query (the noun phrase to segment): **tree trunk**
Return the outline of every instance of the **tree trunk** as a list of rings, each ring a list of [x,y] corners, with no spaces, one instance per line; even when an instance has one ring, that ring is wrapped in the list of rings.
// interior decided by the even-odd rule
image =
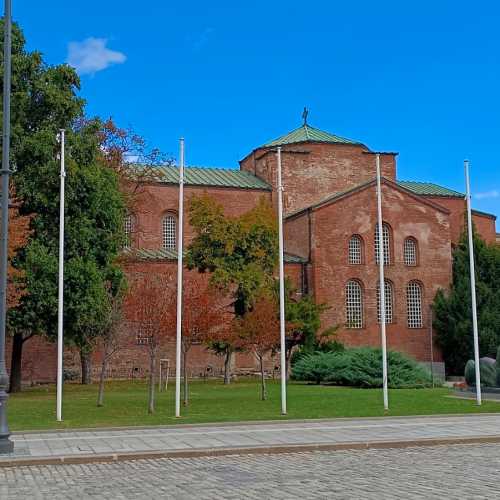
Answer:
[[[24,341],[22,333],[15,333],[13,337],[12,351],[11,360],[10,381],[10,385],[9,392],[12,393],[20,392],[22,389],[22,354]]]
[[[105,351],[103,356],[99,381],[97,404],[98,407],[102,407],[104,404],[104,390],[105,374],[106,372],[108,359],[107,352]]]
[[[183,383],[184,383],[183,387],[184,397],[183,402],[184,406],[188,406],[189,402],[188,384],[187,365],[188,352],[185,348],[185,350],[183,350]]]
[[[291,349],[286,349],[285,351],[285,355],[286,359],[285,362],[286,374],[286,378],[287,382],[289,380],[290,372],[290,364],[293,348],[293,346]]]
[[[149,392],[148,413],[153,414],[155,410],[155,379],[156,357],[156,353],[151,351],[150,356],[150,363],[149,386]]]
[[[91,352],[88,352],[84,349],[80,349],[81,371],[81,382],[83,385],[87,385],[91,383]]]
[[[259,356],[260,365],[261,379],[261,400],[267,400],[267,392],[265,380],[264,369],[263,356]]]
[[[231,347],[228,345],[226,349],[225,359],[224,364],[224,384],[228,386],[231,382],[231,369],[232,351]]]

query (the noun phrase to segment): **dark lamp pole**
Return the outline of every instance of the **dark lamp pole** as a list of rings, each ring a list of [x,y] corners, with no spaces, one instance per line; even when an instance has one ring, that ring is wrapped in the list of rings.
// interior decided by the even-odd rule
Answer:
[[[6,303],[7,280],[8,246],[9,185],[10,123],[11,64],[11,0],[5,0],[4,23],[4,48],[3,110],[2,157],[1,182],[1,224],[0,233],[1,237],[0,246],[0,454],[11,453],[14,448],[14,443],[9,439],[10,433],[7,421],[7,406],[9,378],[6,368],[5,357],[6,315],[7,310]]]

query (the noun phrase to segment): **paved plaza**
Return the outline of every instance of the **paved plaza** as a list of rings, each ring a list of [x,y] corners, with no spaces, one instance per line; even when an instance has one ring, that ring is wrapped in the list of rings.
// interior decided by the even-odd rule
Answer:
[[[206,454],[210,452],[229,453],[240,450],[245,453],[260,449],[290,451],[305,447],[326,449],[344,446],[360,447],[381,444],[409,444],[431,440],[453,441],[474,438],[500,441],[500,414],[479,415],[353,419],[320,420],[314,421],[292,421],[234,424],[177,426],[148,428],[108,429],[80,431],[32,433],[14,433],[15,451],[13,456],[0,457],[0,465],[6,461],[66,457],[94,459],[100,457],[116,459],[123,455],[124,459],[133,458],[135,454],[162,453],[166,456]]]
[[[484,445],[459,445],[416,448],[281,454],[277,455],[238,455],[219,457],[138,460],[124,462],[5,468],[0,469],[0,499],[5,500],[38,499],[62,500],[97,499],[225,499],[421,499],[486,499],[498,498],[500,470],[500,444]]]

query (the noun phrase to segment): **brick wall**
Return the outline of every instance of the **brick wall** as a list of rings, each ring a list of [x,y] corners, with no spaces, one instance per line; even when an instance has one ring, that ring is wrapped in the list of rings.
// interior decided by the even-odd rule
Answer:
[[[450,211],[450,229],[452,242],[455,244],[459,241],[466,223],[466,201],[460,198],[442,197],[429,197],[426,198],[444,207]],[[496,228],[495,226],[496,220],[494,216],[475,212],[473,215],[473,222],[477,231],[486,242],[492,244],[496,242]]]
[[[284,221],[284,240],[286,244],[286,251],[302,257],[309,260],[310,246],[310,214],[304,211],[301,215]]]
[[[284,203],[286,214],[295,211],[315,203],[333,194],[345,191],[365,182],[372,180],[376,175],[375,157],[366,147],[359,145],[353,145],[318,143],[307,143],[282,146],[282,175],[285,188]],[[265,180],[276,189],[276,171],[277,163],[275,150],[259,148],[240,162],[241,169],[251,172]],[[383,176],[393,181],[396,177],[396,169],[395,154],[387,153],[381,155],[381,168]]]
[[[377,321],[376,289],[378,281],[378,266],[375,262],[374,232],[376,221],[376,190],[373,186],[313,212],[313,290],[317,301],[328,303],[332,308],[324,314],[324,326],[339,325],[339,339],[348,345],[355,346],[365,345],[380,346],[380,330]],[[429,307],[438,288],[448,288],[451,278],[450,216],[445,211],[433,206],[388,185],[383,185],[384,208],[383,217],[392,229],[393,264],[386,266],[386,278],[392,282],[395,302],[394,323],[387,328],[388,349],[406,352],[421,361],[428,361],[430,356],[429,321]],[[364,327],[360,329],[345,329],[345,285],[349,279],[359,279],[364,289]],[[406,319],[406,284],[412,280],[416,280],[423,284],[423,329],[408,329]],[[348,265],[348,239],[354,234],[361,235],[364,241],[365,263],[361,265]],[[405,238],[410,236],[417,239],[419,247],[419,265],[415,267],[406,267],[403,262],[403,243]],[[435,360],[439,359],[439,353],[435,353]]]
[[[165,214],[171,213],[178,217],[178,186],[174,185],[151,184],[144,187],[140,192],[133,215],[134,219],[134,225],[133,246],[141,248],[158,249],[162,248],[162,221]],[[186,246],[193,237],[193,232],[189,222],[188,212],[190,199],[194,196],[200,196],[206,194],[214,198],[216,202],[224,206],[225,214],[231,216],[238,216],[251,210],[258,202],[260,198],[271,199],[270,191],[245,189],[185,186],[185,225],[184,232]]]

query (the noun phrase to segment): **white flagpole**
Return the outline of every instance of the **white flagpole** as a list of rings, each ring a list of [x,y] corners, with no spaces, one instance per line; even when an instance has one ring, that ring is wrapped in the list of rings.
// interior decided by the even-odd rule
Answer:
[[[277,147],[278,181],[278,207],[279,241],[279,268],[280,322],[280,353],[281,375],[281,411],[282,415],[287,415],[287,410],[286,381],[287,376],[286,369],[286,349],[285,326],[285,293],[284,270],[284,252],[283,229],[283,196],[282,173],[281,147]]]
[[[60,144],[61,148],[60,157],[60,204],[59,239],[59,265],[58,288],[58,332],[57,355],[57,380],[56,413],[57,421],[62,421],[62,401],[63,379],[63,298],[64,274],[64,227],[65,205],[65,130],[60,129]]]
[[[377,203],[379,246],[378,250],[379,268],[379,281],[380,317],[381,338],[382,348],[383,389],[384,410],[388,410],[389,406],[388,397],[388,381],[386,331],[386,312],[385,293],[384,258],[384,237],[383,230],[382,207],[381,177],[380,162],[380,156],[377,152],[376,157],[377,183]]]
[[[470,180],[469,173],[469,161],[465,159],[464,164],[466,187],[467,213],[468,231],[470,270],[471,295],[472,301],[473,332],[474,344],[475,375],[476,383],[476,394],[477,406],[482,404],[481,384],[480,375],[479,352],[478,327],[477,314],[476,292],[475,271],[474,246],[473,237],[472,216],[471,203]]]
[[[175,402],[175,417],[180,417],[181,362],[182,323],[182,306],[183,264],[183,219],[184,185],[184,139],[180,138],[180,145],[179,178],[179,204],[178,227],[178,234],[177,255],[178,261],[177,284],[177,320],[176,343],[176,379]]]

